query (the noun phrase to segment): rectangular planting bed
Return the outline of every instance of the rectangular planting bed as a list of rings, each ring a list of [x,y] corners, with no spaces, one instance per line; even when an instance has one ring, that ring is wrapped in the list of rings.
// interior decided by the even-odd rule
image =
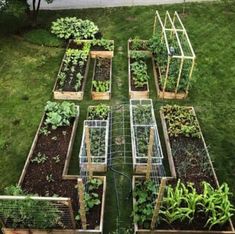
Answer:
[[[107,120],[85,120],[84,122],[84,126],[81,146],[79,156],[80,163],[80,167],[85,167],[82,169],[89,170],[89,168],[94,172],[106,172],[107,170],[108,145],[109,127],[109,121]]]
[[[90,61],[89,51],[90,53],[89,47],[85,46],[80,49],[74,49],[70,41],[67,48],[64,56],[62,60],[61,64],[53,90],[54,99],[75,100],[83,100],[84,91],[88,73]]]
[[[202,182],[208,183],[213,189],[217,189],[220,186],[211,160],[207,148],[204,138],[193,107],[185,107],[176,105],[172,106],[167,105],[161,108],[160,114],[166,146],[171,174],[173,177],[178,179],[185,184],[189,182],[194,184],[195,189],[200,195],[203,191]],[[234,229],[230,218],[224,225],[215,225],[209,230],[208,226],[205,227],[206,220],[198,217],[191,223],[185,223],[183,226],[178,223],[174,223],[170,225],[160,223],[155,233],[230,233],[234,233]],[[135,233],[147,233],[151,230],[139,230]],[[202,217],[206,217],[206,215],[201,214]]]
[[[132,99],[145,99],[149,98],[149,82],[148,84],[149,77],[147,73],[147,66],[146,59],[143,57],[139,59],[135,59],[132,55],[129,57],[128,58],[128,71],[129,91],[129,98]],[[141,68],[141,72],[140,70]]]
[[[130,57],[131,51],[140,52],[145,54],[146,56],[151,58],[152,56],[152,52],[149,50],[148,45],[148,40],[134,39],[129,39],[128,42],[127,47],[128,53],[128,57]]]
[[[153,142],[151,157],[151,163],[153,166],[162,165],[163,154],[159,137],[157,125],[155,119],[153,108],[152,100],[150,99],[132,100],[131,98],[130,103],[130,119],[131,131],[132,147],[133,169],[135,173],[141,174],[146,173],[147,169],[148,161],[148,149],[150,142],[150,137],[152,133]]]
[[[98,57],[95,58],[93,73],[92,82],[92,88],[91,93],[93,101],[94,100],[110,100],[111,96],[112,76],[112,58]]]

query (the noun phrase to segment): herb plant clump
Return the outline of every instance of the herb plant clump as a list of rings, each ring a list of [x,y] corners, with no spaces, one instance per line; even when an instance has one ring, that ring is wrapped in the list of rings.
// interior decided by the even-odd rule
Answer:
[[[61,103],[54,102],[48,101],[46,106],[45,109],[46,114],[45,121],[44,123],[48,126],[49,125],[54,129],[61,126],[69,126],[72,118],[76,117],[76,116],[78,112],[76,105],[73,103],[72,103],[65,101]]]
[[[111,82],[107,81],[103,81],[93,80],[92,82],[93,88],[95,92],[105,92],[109,91],[109,83]]]
[[[89,107],[88,110],[88,120],[107,120],[110,112],[110,107],[104,104],[100,104],[98,105],[93,107]]]
[[[52,23],[51,32],[57,36],[57,37],[65,39],[94,39],[95,35],[99,30],[98,28],[92,21],[79,19],[75,17],[66,17],[64,18],[60,18],[55,21]]]
[[[133,108],[133,120],[134,124],[147,125],[151,125],[153,122],[152,110],[150,105],[141,105],[139,104],[134,107]]]
[[[10,186],[5,189],[5,194],[13,196],[26,196],[26,198],[22,200],[0,200],[0,216],[3,218],[4,222],[8,224],[12,228],[21,228],[19,227],[30,228],[45,229],[58,227],[63,227],[61,220],[62,212],[52,203],[48,201],[44,201],[36,200],[32,199],[31,195],[25,194],[22,189],[18,186]]]
[[[167,105],[161,108],[164,114],[164,116],[168,126],[168,132],[169,136],[174,137],[183,136],[188,137],[192,137],[201,138],[200,129],[196,117],[193,113],[191,109],[181,106],[176,105],[170,106],[171,105]]]

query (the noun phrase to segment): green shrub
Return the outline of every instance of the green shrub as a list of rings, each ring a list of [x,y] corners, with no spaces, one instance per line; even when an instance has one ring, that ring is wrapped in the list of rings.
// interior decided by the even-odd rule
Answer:
[[[98,28],[92,21],[79,19],[75,17],[66,17],[64,18],[60,18],[55,21],[52,23],[51,32],[55,34],[57,37],[65,39],[72,39],[70,38],[77,39],[94,39],[95,34],[100,30]]]

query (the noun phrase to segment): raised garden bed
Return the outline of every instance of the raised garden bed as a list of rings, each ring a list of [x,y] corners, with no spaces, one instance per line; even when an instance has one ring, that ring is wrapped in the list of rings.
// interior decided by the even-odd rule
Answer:
[[[148,57],[152,57],[152,52],[149,50],[148,45],[148,40],[134,39],[129,39],[128,42],[127,47],[128,53],[128,57],[130,57],[130,55],[131,51],[135,51],[143,53]]]
[[[107,170],[108,145],[109,127],[109,121],[107,120],[85,120],[84,122],[84,126],[81,146],[79,155],[80,163],[80,167],[84,167],[85,170],[88,170],[89,168],[94,172],[106,172]],[[90,160],[90,168],[89,165],[89,158]],[[87,150],[90,148],[90,149],[89,153]],[[89,148],[87,149],[88,144],[89,144]]]
[[[199,216],[195,216],[193,220],[189,223],[182,221],[174,221],[170,224],[163,220],[164,216],[164,210],[162,210],[165,203],[164,202],[169,202],[168,198],[174,199],[178,199],[178,202],[184,202],[184,199],[190,199],[187,195],[186,191],[182,188],[184,192],[181,194],[179,193],[177,198],[170,195],[167,195],[168,191],[165,194],[165,199],[163,198],[163,205],[161,209],[163,213],[160,212],[160,222],[157,222],[157,226],[154,230],[150,230],[150,226],[151,222],[153,209],[157,198],[158,190],[158,185],[152,180],[146,180],[146,178],[142,176],[133,176],[132,184],[133,194],[133,208],[135,212],[134,219],[134,233],[137,234],[156,233],[165,234],[170,233],[189,234],[197,234],[201,233],[214,234],[230,234],[234,233],[234,229],[231,220],[222,226],[215,225],[209,231],[204,225],[207,219],[204,214],[199,214]],[[179,185],[176,180],[172,178],[168,178],[167,186],[166,189],[175,193],[174,189],[176,189]],[[187,187],[189,194],[193,194],[192,193],[191,187]],[[144,209],[147,212],[143,212]],[[185,212],[183,209],[181,212]],[[207,198],[210,199],[210,196]],[[170,189],[173,188],[173,190]],[[183,217],[186,218],[186,216]]]
[[[146,56],[144,53],[140,52],[134,52],[130,54],[130,57],[128,57],[128,71],[129,91],[129,97],[132,99],[145,99],[149,98],[149,87],[148,80],[151,78],[148,76],[147,69]]]
[[[55,84],[53,90],[53,94],[55,99],[74,100],[82,100],[84,93],[85,85],[87,78],[89,68],[90,60],[89,52],[90,48],[89,46],[85,46],[79,49],[70,48],[70,41],[67,48],[64,56],[62,60]]]
[[[111,58],[97,57],[95,59],[93,72],[92,83],[92,88],[91,93],[93,101],[94,100],[109,100],[111,97],[112,76],[112,60]]]
[[[131,98],[130,103],[130,119],[131,131],[132,147],[133,169],[135,173],[146,173],[147,169],[148,161],[148,147],[150,139],[150,132],[153,131],[153,150],[151,156],[151,165],[162,165],[163,154],[159,137],[157,126],[153,109],[152,100],[150,99],[132,100]]]

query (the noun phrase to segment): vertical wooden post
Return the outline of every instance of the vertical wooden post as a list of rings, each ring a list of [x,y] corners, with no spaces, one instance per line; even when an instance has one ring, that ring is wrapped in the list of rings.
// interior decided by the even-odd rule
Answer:
[[[157,197],[154,209],[152,218],[151,225],[150,229],[153,230],[155,229],[159,213],[161,204],[164,194],[164,192],[166,185],[167,178],[162,177],[159,189],[158,197]]]
[[[150,129],[149,141],[148,150],[148,159],[147,163],[146,176],[147,181],[150,177],[150,175],[152,168],[152,156],[153,152],[154,136],[154,129],[152,126]]]
[[[93,175],[92,166],[91,154],[90,143],[90,139],[89,128],[87,125],[85,128],[85,138],[86,148],[86,152],[88,161],[87,170],[88,168],[89,179],[92,179]]]
[[[69,199],[67,203],[68,206],[71,219],[71,221],[73,229],[76,229],[76,225],[73,211],[72,206],[71,199]]]
[[[81,178],[78,178],[77,183],[78,181],[78,188],[79,204],[79,209],[80,217],[82,225],[82,227],[85,231],[87,228],[86,211],[86,207],[85,203],[84,194],[85,194],[83,182]]]
[[[195,58],[193,58],[192,63],[192,64],[189,76],[188,83],[186,89],[186,94],[188,94],[189,87],[191,78],[192,78],[192,74],[194,69],[195,62]]]
[[[168,55],[168,60],[166,74],[165,75],[165,79],[163,89],[163,99],[165,95],[165,90],[167,82],[169,72],[171,59],[170,55]]]
[[[157,16],[155,12],[155,16],[153,30],[153,36],[156,32],[156,28]]]
[[[183,58],[182,56],[181,61],[179,72],[176,86],[175,91],[175,97],[176,97],[178,89],[178,88],[180,81],[183,67],[184,63],[184,56]]]

